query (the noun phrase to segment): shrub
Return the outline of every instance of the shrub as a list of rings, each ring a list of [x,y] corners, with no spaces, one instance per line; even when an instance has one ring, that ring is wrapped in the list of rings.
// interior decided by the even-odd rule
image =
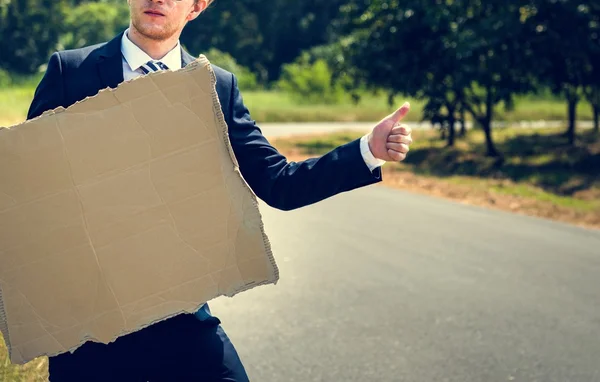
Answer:
[[[213,64],[234,74],[238,80],[238,85],[241,90],[254,90],[260,87],[259,86],[256,75],[247,68],[237,63],[237,62],[230,54],[221,51],[215,48],[212,48],[204,54],[212,64]]]
[[[283,66],[281,78],[277,83],[278,88],[289,93],[298,103],[332,104],[340,103],[344,97],[344,91],[342,86],[338,83],[333,81],[332,72],[326,61],[322,59],[318,59],[312,62],[307,54],[305,54],[293,63],[289,64]]]

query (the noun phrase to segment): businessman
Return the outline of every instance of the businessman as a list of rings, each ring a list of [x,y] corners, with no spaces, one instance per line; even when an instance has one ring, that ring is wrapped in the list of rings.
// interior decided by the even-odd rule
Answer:
[[[213,65],[216,76],[216,88],[224,116],[229,128],[230,141],[244,178],[259,198],[274,208],[291,210],[315,203],[340,193],[382,181],[381,166],[387,161],[404,161],[412,141],[410,129],[399,123],[409,110],[409,105],[405,104],[374,126],[372,131],[361,138],[341,146],[322,156],[299,162],[289,162],[268,142],[252,119],[242,100],[235,75]],[[122,337],[108,345],[88,342],[74,352],[51,357],[49,364],[51,381],[249,381],[244,367],[234,347],[225,333],[218,318],[213,315],[206,303],[196,314],[183,314]],[[121,82],[159,70],[177,70],[195,60],[180,46],[179,37],[185,25],[200,15],[214,0],[128,0],[130,11],[130,27],[109,42],[74,50],[57,52],[51,56],[46,72],[37,89],[28,114],[28,119],[34,118],[46,111],[61,106],[65,108],[108,87],[115,88]]]

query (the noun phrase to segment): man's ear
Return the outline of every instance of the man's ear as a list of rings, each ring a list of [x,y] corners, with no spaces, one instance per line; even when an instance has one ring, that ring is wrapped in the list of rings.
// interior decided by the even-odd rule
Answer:
[[[207,8],[208,4],[208,0],[197,0],[199,1],[195,2],[193,6],[191,11],[186,18],[188,22],[193,20],[196,18]]]

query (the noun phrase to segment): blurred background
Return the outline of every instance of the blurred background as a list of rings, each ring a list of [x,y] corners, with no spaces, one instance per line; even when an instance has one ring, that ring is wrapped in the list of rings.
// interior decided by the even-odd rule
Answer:
[[[318,155],[355,138],[408,99],[413,106],[407,120],[414,128],[415,143],[405,163],[385,166],[386,185],[479,205],[600,229],[600,0],[216,0],[199,18],[187,26],[180,41],[192,55],[205,54],[211,62],[237,74],[245,102],[274,145],[292,159]],[[52,51],[76,48],[110,40],[128,26],[128,7],[125,0],[0,0],[0,127],[22,122]],[[3,368],[7,356],[0,351],[0,378],[30,378],[15,368]],[[43,361],[27,367],[43,370]],[[584,381],[597,380],[590,372]]]

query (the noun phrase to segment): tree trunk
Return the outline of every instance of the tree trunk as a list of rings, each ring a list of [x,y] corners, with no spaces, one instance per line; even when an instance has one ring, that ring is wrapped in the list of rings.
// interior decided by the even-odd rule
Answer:
[[[574,145],[575,141],[575,125],[576,115],[577,97],[572,94],[568,96],[568,129],[566,134],[567,136],[569,145]]]
[[[389,94],[388,92],[388,105],[389,107],[393,107],[394,105],[395,94],[390,92]]]
[[[594,133],[598,134],[600,132],[599,119],[600,109],[600,105],[593,105],[593,109],[594,127]]]
[[[455,126],[455,112],[456,108],[455,104],[451,103],[446,103],[446,107],[448,111],[447,123],[448,129],[448,137],[447,146],[449,147],[454,147],[456,133]]]
[[[463,137],[466,135],[466,129],[465,116],[465,112],[464,107],[461,107],[460,110],[460,117],[459,121],[460,125],[460,136]]]
[[[484,118],[485,119],[483,119],[479,121],[484,131],[485,135],[486,143],[486,147],[487,151],[486,155],[492,157],[496,157],[500,156],[493,142],[491,131],[491,121]]]
[[[448,140],[447,145],[448,147],[452,147],[454,146],[455,138],[455,119],[453,113],[450,113],[448,119]]]
[[[498,151],[497,151],[493,142],[491,130],[491,125],[493,114],[493,98],[492,89],[488,85],[486,95],[486,106],[485,117],[479,120],[484,130],[486,140],[487,156],[494,157],[498,157],[499,155]]]

